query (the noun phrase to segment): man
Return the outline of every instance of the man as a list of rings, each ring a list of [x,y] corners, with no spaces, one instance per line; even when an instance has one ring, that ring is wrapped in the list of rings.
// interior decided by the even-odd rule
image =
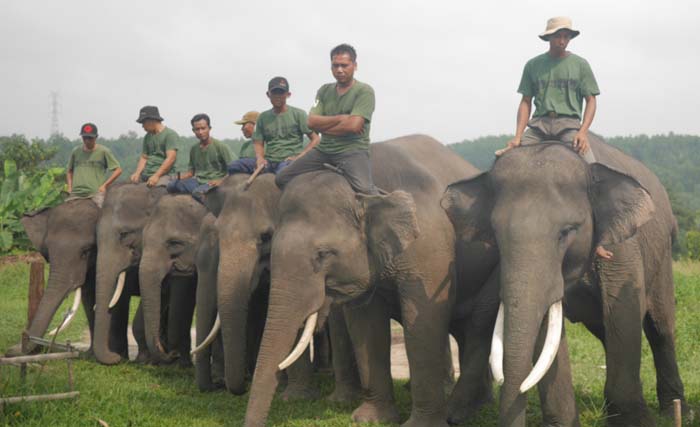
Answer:
[[[532,59],[525,65],[518,91],[522,96],[518,109],[516,131],[515,137],[508,143],[507,147],[496,152],[498,156],[521,144],[532,144],[546,140],[556,140],[566,143],[570,143],[590,164],[596,160],[589,149],[588,132],[596,112],[596,97],[600,92],[591,68],[586,60],[566,50],[570,41],[581,33],[573,29],[571,20],[566,17],[556,17],[548,20],[545,32],[538,36],[549,43],[549,51]],[[535,105],[535,112],[531,121],[529,120],[533,98]],[[583,100],[587,105],[582,115]],[[525,132],[526,124],[530,128]]]
[[[231,160],[231,154],[228,148],[224,144],[210,136],[211,127],[210,118],[207,114],[197,114],[191,120],[192,129],[199,142],[191,147],[189,161],[189,170],[178,179],[170,182],[167,187],[168,193],[188,193],[193,195],[197,200],[201,200],[201,196],[211,187],[218,185],[226,175],[226,169]]]
[[[292,162],[306,154],[318,144],[319,136],[307,127],[307,114],[300,109],[287,104],[287,99],[291,96],[287,79],[283,77],[275,77],[269,81],[267,95],[272,105],[271,109],[263,112],[258,116],[253,135],[255,155],[255,160],[248,158],[242,158],[230,163],[228,170],[229,174],[240,173],[247,173],[251,174],[259,167],[264,166],[264,172],[278,173]],[[302,145],[304,134],[308,136],[310,141],[306,148]]]
[[[320,144],[306,155],[298,159],[276,176],[276,183],[281,189],[296,176],[311,171],[323,169],[324,162],[334,166],[340,170],[354,190],[361,193],[374,194],[376,190],[372,182],[369,153],[371,119],[375,105],[374,91],[370,86],[355,79],[354,74],[357,68],[355,48],[346,44],[342,44],[332,49],[330,56],[332,73],[337,83],[325,84],[318,90],[315,103],[309,114],[308,125],[310,129],[322,134]]]
[[[522,95],[517,114],[516,134],[506,147],[494,153],[498,156],[522,144],[533,144],[546,140],[554,140],[572,144],[573,148],[589,163],[596,162],[588,143],[588,132],[596,112],[596,97],[600,92],[591,68],[586,60],[566,50],[570,41],[581,33],[573,29],[571,19],[567,17],[556,17],[548,20],[545,32],[538,36],[549,43],[549,51],[526,62],[518,90]],[[613,258],[613,253],[599,245],[596,249],[596,254],[602,258],[609,259]],[[533,97],[535,105],[535,113],[530,121],[530,116]],[[581,114],[584,99],[585,109]]]
[[[67,189],[70,194],[69,198],[86,198],[91,197],[100,208],[107,188],[120,176],[122,171],[120,164],[109,149],[97,143],[98,131],[96,126],[92,123],[86,123],[81,127],[80,134],[83,141],[83,145],[75,148],[72,152],[67,167]],[[112,171],[111,175],[105,180],[105,171]]]
[[[236,124],[241,125],[241,130],[244,136],[247,140],[242,144],[238,154],[239,159],[248,158],[255,159],[256,157],[254,146],[254,141],[251,139],[255,130],[256,124],[259,114],[257,111],[250,111],[245,113],[241,119],[234,122]]]
[[[177,154],[177,142],[179,138],[178,134],[173,130],[167,127],[162,123],[164,119],[160,115],[157,106],[144,106],[140,111],[139,117],[135,120],[141,124],[147,133],[144,138],[142,152],[137,165],[136,171],[130,176],[131,183],[146,182],[149,187],[156,186],[163,176],[167,178],[167,174],[175,163]]]

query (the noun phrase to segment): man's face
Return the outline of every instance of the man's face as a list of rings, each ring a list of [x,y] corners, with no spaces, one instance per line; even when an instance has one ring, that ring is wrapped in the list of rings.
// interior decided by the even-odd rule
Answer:
[[[555,52],[564,52],[566,49],[572,37],[572,32],[566,29],[561,29],[549,37],[550,49]]]
[[[82,136],[82,138],[84,145],[87,150],[91,150],[95,148],[96,142],[96,137],[88,136]]]
[[[150,134],[156,133],[158,124],[160,123],[159,121],[151,119],[147,119],[143,121],[142,126],[144,130],[148,133],[152,133]]]
[[[241,128],[241,130],[245,138],[251,138],[254,132],[255,127],[255,123],[251,122],[246,122],[248,123],[243,124]]]
[[[200,142],[205,142],[209,140],[210,131],[211,127],[207,124],[206,120],[202,119],[193,123],[192,129],[195,135]]]
[[[287,99],[291,94],[291,93],[282,89],[273,89],[269,91],[268,90],[267,95],[273,107],[278,108],[282,108],[286,103]]]
[[[356,62],[353,62],[349,54],[344,53],[333,56],[332,61],[332,73],[337,82],[341,84],[347,84],[352,82],[357,65]]]

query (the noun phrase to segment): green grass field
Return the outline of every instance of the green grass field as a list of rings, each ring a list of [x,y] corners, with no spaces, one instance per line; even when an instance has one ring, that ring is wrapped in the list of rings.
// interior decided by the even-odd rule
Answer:
[[[226,392],[200,393],[195,386],[193,370],[174,367],[139,366],[131,363],[108,367],[89,360],[75,361],[75,381],[81,396],[74,400],[6,405],[0,413],[0,426],[100,426],[99,419],[111,426],[241,426],[248,396],[236,397]],[[697,358],[700,348],[700,313],[696,308],[700,303],[700,263],[676,263],[675,268],[677,304],[677,352],[687,400],[694,409],[700,401],[700,362]],[[580,325],[566,324],[581,422],[585,426],[605,426],[602,392],[605,378],[604,355],[601,345]],[[0,352],[17,342],[26,322],[28,265],[19,263],[0,267]],[[275,399],[267,425],[283,427],[345,427],[351,425],[350,416],[355,404],[336,404],[323,401],[286,403]],[[46,365],[39,376],[39,367],[30,368],[26,385],[22,387],[19,381],[19,368],[3,366],[0,375],[0,396],[61,392],[67,387],[65,362],[52,362]],[[642,367],[642,375],[646,400],[655,412],[658,407],[655,394],[655,375],[650,352],[645,340]],[[495,404],[484,409],[469,425],[480,426],[497,426],[497,413]],[[79,316],[59,340],[78,340],[85,331],[86,322],[81,310]],[[402,387],[403,381],[397,381],[394,387],[404,420],[410,411],[410,394]],[[530,391],[529,425],[541,425],[536,393]],[[317,379],[325,396],[332,390],[332,381],[320,375]],[[684,425],[700,425],[697,415],[694,420],[685,417]],[[671,420],[659,418],[659,426],[672,426]],[[64,313],[70,305],[68,300],[58,313]],[[62,315],[57,315],[53,323],[58,323]]]

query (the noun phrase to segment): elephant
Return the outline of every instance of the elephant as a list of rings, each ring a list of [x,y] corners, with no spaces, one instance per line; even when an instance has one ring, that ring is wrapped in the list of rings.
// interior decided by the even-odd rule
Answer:
[[[490,171],[450,184],[441,202],[461,239],[496,246],[500,255],[499,274],[501,307],[494,332],[491,363],[495,378],[503,383],[500,392],[499,426],[525,426],[526,390],[537,383],[545,425],[579,426],[561,311],[573,322],[580,322],[604,344],[606,362],[606,382],[604,390],[609,425],[650,426],[655,423],[643,398],[640,374],[642,329],[652,349],[657,377],[657,396],[662,410],[670,410],[673,399],[684,399],[683,385],[678,372],[674,345],[675,309],[671,246],[677,227],[666,192],[656,176],[641,163],[595,137],[589,139],[597,163],[589,164],[568,146],[555,142],[519,147],[498,158]],[[603,259],[595,255],[598,244],[613,252],[613,259]]]
[[[190,331],[195,307],[197,280],[195,266],[195,258],[202,222],[208,212],[206,207],[189,195],[167,195],[160,198],[156,204],[143,229],[143,249],[139,265],[139,284],[145,324],[145,337],[149,352],[155,360],[171,360],[168,351],[177,356],[179,363],[183,366],[191,365],[190,353],[191,347]],[[167,348],[160,342],[161,326],[161,293],[168,298],[167,311]]]
[[[366,399],[353,413],[353,421],[399,422],[390,370],[390,316],[402,321],[411,378],[412,412],[404,427],[448,426],[443,381],[443,361],[451,320],[456,319],[454,309],[460,306],[467,318],[474,310],[467,305],[469,297],[476,300],[496,268],[497,255],[474,252],[474,278],[456,276],[467,269],[455,268],[456,249],[454,228],[439,203],[445,186],[478,170],[432,137],[413,135],[370,145],[373,180],[386,194],[374,195],[356,194],[343,176],[333,171],[317,171],[298,176],[286,186],[279,202],[275,231],[271,244],[271,284],[269,309],[245,418],[245,427],[264,426],[276,385],[278,365],[293,346],[297,328],[304,324],[304,333],[291,355],[299,355],[307,344],[303,338],[316,327],[319,316],[330,303],[342,304]],[[475,353],[466,348],[460,350],[461,360],[468,360],[467,377],[479,379],[467,387],[489,389],[487,352]],[[488,343],[474,343],[474,347],[488,347]],[[468,390],[462,396],[476,395]]]
[[[50,265],[49,277],[46,289],[40,302],[34,318],[27,331],[30,336],[43,337],[53,317],[61,304],[70,292],[75,291],[76,295],[70,315],[60,329],[65,329],[77,310],[81,298],[88,322],[90,335],[92,339],[94,324],[95,280],[95,266],[97,249],[95,232],[100,210],[91,199],[75,199],[51,208],[46,208],[23,216],[21,221],[31,242]],[[36,347],[30,343],[29,352]]]

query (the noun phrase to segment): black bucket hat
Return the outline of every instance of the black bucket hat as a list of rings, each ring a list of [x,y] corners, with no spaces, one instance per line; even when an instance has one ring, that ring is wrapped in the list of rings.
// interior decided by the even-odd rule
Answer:
[[[145,120],[150,119],[160,121],[165,120],[160,116],[159,111],[157,106],[145,106],[140,109],[139,116],[136,120],[139,123],[143,123]]]

